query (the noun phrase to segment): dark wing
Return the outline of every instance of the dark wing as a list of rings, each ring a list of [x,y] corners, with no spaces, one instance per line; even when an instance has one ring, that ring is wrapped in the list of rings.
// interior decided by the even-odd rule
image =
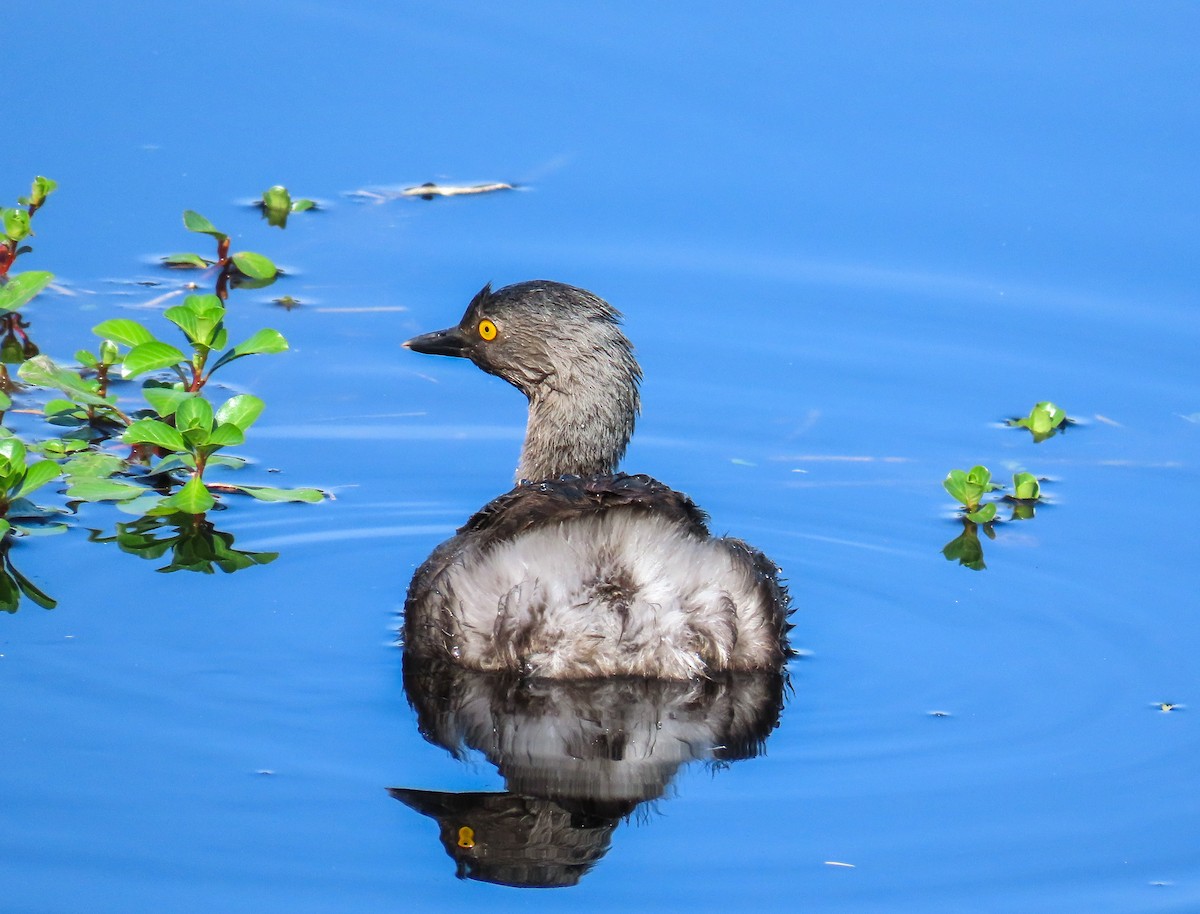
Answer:
[[[596,515],[618,508],[644,511],[675,522],[693,535],[704,537],[708,535],[707,516],[686,496],[645,475],[616,474],[611,476],[577,477],[568,476],[535,483],[525,482],[483,507],[458,531],[459,535],[471,534],[481,549],[543,525]]]

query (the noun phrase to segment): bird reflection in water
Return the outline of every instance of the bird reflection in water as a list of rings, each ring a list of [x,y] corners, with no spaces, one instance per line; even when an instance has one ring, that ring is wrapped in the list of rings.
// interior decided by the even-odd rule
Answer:
[[[779,718],[785,684],[780,672],[727,673],[707,679],[670,680],[624,677],[576,681],[532,679],[514,674],[471,671],[448,663],[405,657],[404,684],[424,738],[464,760],[472,749],[483,754],[505,779],[505,792],[454,792],[393,788],[390,795],[438,823],[442,845],[455,862],[458,877],[521,887],[573,886],[606,854],[615,828],[642,806],[661,797],[680,768],[691,762],[727,763],[759,755]]]

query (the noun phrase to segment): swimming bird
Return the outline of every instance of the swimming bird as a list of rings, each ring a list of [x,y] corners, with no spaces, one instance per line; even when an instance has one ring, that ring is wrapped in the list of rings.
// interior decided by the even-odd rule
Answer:
[[[412,578],[405,606],[404,644],[412,656],[449,661],[470,669],[514,672],[533,678],[580,679],[628,675],[667,679],[708,678],[721,671],[780,669],[789,652],[787,642],[789,600],[775,564],[742,540],[710,536],[705,516],[688,497],[646,476],[616,473],[640,412],[640,370],[616,309],[593,293],[557,282],[537,280],[492,290],[489,283],[472,299],[458,325],[411,339],[403,345],[416,352],[465,358],[518,388],[529,400],[528,422],[514,489],[489,503],[433,552]]]

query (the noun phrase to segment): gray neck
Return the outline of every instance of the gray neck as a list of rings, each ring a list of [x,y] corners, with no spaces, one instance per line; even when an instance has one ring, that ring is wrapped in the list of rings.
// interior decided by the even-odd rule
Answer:
[[[530,406],[526,437],[516,475],[517,480],[540,481],[566,475],[590,476],[613,473],[624,453],[633,430],[640,403],[637,384],[641,372],[627,353],[624,359],[590,359],[548,377],[529,393]]]

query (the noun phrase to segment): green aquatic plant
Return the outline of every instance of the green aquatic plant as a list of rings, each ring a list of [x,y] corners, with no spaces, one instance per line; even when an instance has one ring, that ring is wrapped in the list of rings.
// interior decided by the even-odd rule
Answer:
[[[163,316],[181,329],[193,349],[190,358],[174,346],[158,339],[148,328],[136,321],[126,318],[110,319],[93,328],[93,332],[108,341],[130,347],[120,360],[120,370],[123,378],[129,379],[148,372],[169,369],[175,373],[188,391],[199,391],[219,368],[248,355],[278,353],[288,350],[287,341],[277,330],[261,329],[245,340],[224,352],[209,364],[213,352],[224,348],[229,341],[224,322],[226,308],[217,295],[190,295],[182,303],[165,311]]]
[[[1015,499],[1037,501],[1041,496],[1039,481],[1033,474],[1026,472],[1019,472],[1014,474],[1013,481],[1013,492],[1011,497]]]
[[[148,388],[144,391],[161,418],[140,418],[133,422],[122,437],[124,443],[152,445],[162,457],[152,469],[159,474],[182,468],[191,472],[187,482],[174,494],[162,497],[146,512],[155,514],[174,513],[203,514],[214,506],[215,498],[204,480],[204,474],[215,453],[223,448],[243,444],[247,430],[257,420],[265,405],[261,399],[249,394],[235,395],[214,411],[211,403],[200,395],[171,388]],[[320,502],[325,496],[320,490],[308,488],[289,489],[252,485],[224,484],[222,488],[243,493],[264,501],[295,501]]]
[[[261,398],[239,393],[215,408],[203,392],[214,373],[244,356],[284,352],[289,344],[277,330],[262,329],[230,347],[224,300],[226,284],[268,283],[279,272],[270,260],[252,252],[230,252],[230,238],[194,211],[184,213],[186,228],[217,240],[217,261],[207,261],[197,255],[181,255],[179,262],[194,267],[218,266],[217,295],[189,295],[162,315],[184,334],[188,346],[178,347],[161,339],[148,327],[130,318],[109,318],[92,329],[101,339],[96,349],[76,352],[78,367],[65,367],[40,354],[23,329],[28,325],[18,311],[51,283],[54,275],[46,271],[8,272],[16,257],[30,250],[23,242],[31,233],[29,220],[55,188],[54,182],[38,178],[23,210],[0,208],[0,416],[13,406],[11,394],[33,388],[58,392],[41,405],[47,421],[59,434],[30,444],[0,427],[0,609],[13,612],[24,597],[50,609],[55,602],[12,568],[6,547],[11,535],[65,531],[65,508],[34,505],[29,496],[54,480],[64,480],[67,503],[108,502],[140,519],[120,526],[115,537],[123,549],[149,557],[170,554],[173,562],[162,570],[229,571],[273,561],[277,554],[235,550],[232,535],[218,531],[202,517],[222,495],[244,494],[259,500],[316,502],[326,497],[320,490],[232,483],[207,479],[208,470],[242,468],[248,461],[228,452],[244,443],[247,431],[265,408]],[[121,383],[141,377],[144,404],[131,406]],[[5,365],[18,363],[23,388],[10,379]],[[310,208],[312,201],[288,201],[291,212]]]
[[[213,237],[217,242],[216,260],[209,260],[195,253],[176,253],[163,258],[162,262],[168,267],[206,269],[215,265],[218,269],[216,295],[225,300],[229,284],[257,288],[271,284],[279,272],[273,261],[263,255],[248,251],[230,252],[231,240],[229,235],[216,228],[207,218],[192,210],[185,210],[183,214],[184,225],[189,231]]]
[[[1040,442],[1047,439],[1066,427],[1071,421],[1063,410],[1050,401],[1044,401],[1036,404],[1027,417],[1019,418],[1013,418],[1006,421],[1009,426],[1026,428],[1030,431],[1035,442]]]
[[[18,375],[26,384],[60,391],[67,399],[57,398],[46,401],[44,409],[48,422],[60,426],[79,426],[85,424],[107,424],[110,429],[125,427],[133,420],[117,406],[118,397],[107,391],[98,378],[84,378],[79,372],[59,366],[46,356],[39,355],[27,359],[18,370]],[[104,437],[103,432],[91,437]]]
[[[61,469],[57,463],[49,458],[30,462],[28,451],[23,442],[16,437],[6,428],[0,428],[0,539],[5,538],[15,527],[27,533],[27,525],[19,522],[24,521],[40,523],[55,512],[37,506],[28,501],[27,496],[61,475]]]
[[[255,205],[262,209],[263,215],[271,226],[285,228],[289,215],[317,208],[316,201],[304,198],[293,200],[287,188],[281,185],[276,185],[263,192],[262,197]]]
[[[21,244],[33,233],[31,225],[32,216],[45,204],[47,198],[57,187],[56,181],[38,175],[33,181],[30,195],[18,198],[18,207],[0,207],[0,278],[7,276],[12,265],[19,255],[30,252],[31,247]]]
[[[987,523],[993,520],[996,512],[996,505],[992,502],[981,505],[981,498],[991,491],[1001,487],[991,481],[991,472],[983,465],[977,465],[968,471],[956,469],[951,471],[943,481],[943,486],[950,495],[964,507],[968,520],[977,523]]]
[[[45,271],[28,271],[9,275],[0,285],[0,312],[5,314],[16,311],[32,299],[50,284],[54,278],[52,273]]]
[[[1004,498],[1012,504],[1012,520],[1026,520],[1034,517],[1036,505],[1042,497],[1040,485],[1038,478],[1029,472],[1018,472],[1014,474],[1012,493]]]

